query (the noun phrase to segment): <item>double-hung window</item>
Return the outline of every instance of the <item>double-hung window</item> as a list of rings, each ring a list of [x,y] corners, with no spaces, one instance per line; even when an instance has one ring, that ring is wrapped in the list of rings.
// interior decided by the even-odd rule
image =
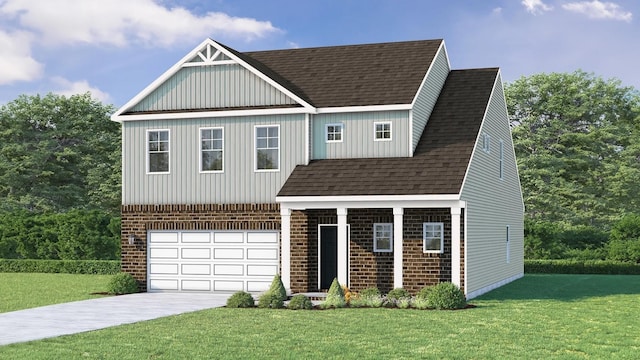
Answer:
[[[223,172],[224,144],[224,133],[223,128],[202,128],[200,131],[200,145],[201,157],[200,172]]]
[[[326,141],[327,143],[334,142],[342,142],[343,140],[343,125],[341,124],[327,124],[326,127]]]
[[[256,171],[275,171],[279,170],[279,125],[272,125],[270,126],[255,126],[255,167]]]
[[[374,140],[377,141],[390,141],[392,140],[391,125],[392,127],[391,122],[378,122],[374,123]]]
[[[170,146],[169,137],[169,130],[147,130],[147,173],[152,173],[156,174],[161,173],[169,173]]]
[[[374,252],[392,252],[393,248],[393,223],[375,223],[373,229],[374,235],[373,242]]]
[[[428,253],[444,253],[444,223],[423,223],[423,252]]]

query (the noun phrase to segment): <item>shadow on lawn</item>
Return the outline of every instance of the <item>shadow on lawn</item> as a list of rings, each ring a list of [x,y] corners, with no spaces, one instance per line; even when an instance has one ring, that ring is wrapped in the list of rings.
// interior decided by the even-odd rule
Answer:
[[[541,274],[527,274],[523,278],[497,289],[477,298],[479,300],[519,300],[552,299],[562,301],[574,301],[587,298],[626,294],[635,295],[640,294],[640,275],[585,275]]]

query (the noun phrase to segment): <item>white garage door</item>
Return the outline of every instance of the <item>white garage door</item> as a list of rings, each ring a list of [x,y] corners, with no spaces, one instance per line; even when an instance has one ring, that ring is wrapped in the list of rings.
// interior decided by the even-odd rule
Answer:
[[[242,290],[250,292],[260,292],[268,289],[274,276],[278,273],[279,259],[278,232],[228,231],[149,231],[148,236],[148,291],[234,292]]]

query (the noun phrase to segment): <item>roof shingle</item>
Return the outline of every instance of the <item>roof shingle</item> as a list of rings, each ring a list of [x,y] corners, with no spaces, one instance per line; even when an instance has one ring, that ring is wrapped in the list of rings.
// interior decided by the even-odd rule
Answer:
[[[463,181],[498,72],[497,67],[486,69],[456,70],[450,72],[413,156],[401,158],[328,159],[311,161],[308,166],[300,165],[296,167],[279,192],[278,196],[324,196],[456,194],[460,192]]]

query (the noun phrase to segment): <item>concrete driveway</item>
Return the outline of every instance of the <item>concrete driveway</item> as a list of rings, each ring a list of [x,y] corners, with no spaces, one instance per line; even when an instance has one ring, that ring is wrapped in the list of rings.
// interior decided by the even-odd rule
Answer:
[[[184,313],[224,306],[229,295],[211,294],[159,293],[139,293],[130,295],[116,296],[66,303],[4,313],[0,313],[0,345],[29,341],[77,333],[148,320]]]

